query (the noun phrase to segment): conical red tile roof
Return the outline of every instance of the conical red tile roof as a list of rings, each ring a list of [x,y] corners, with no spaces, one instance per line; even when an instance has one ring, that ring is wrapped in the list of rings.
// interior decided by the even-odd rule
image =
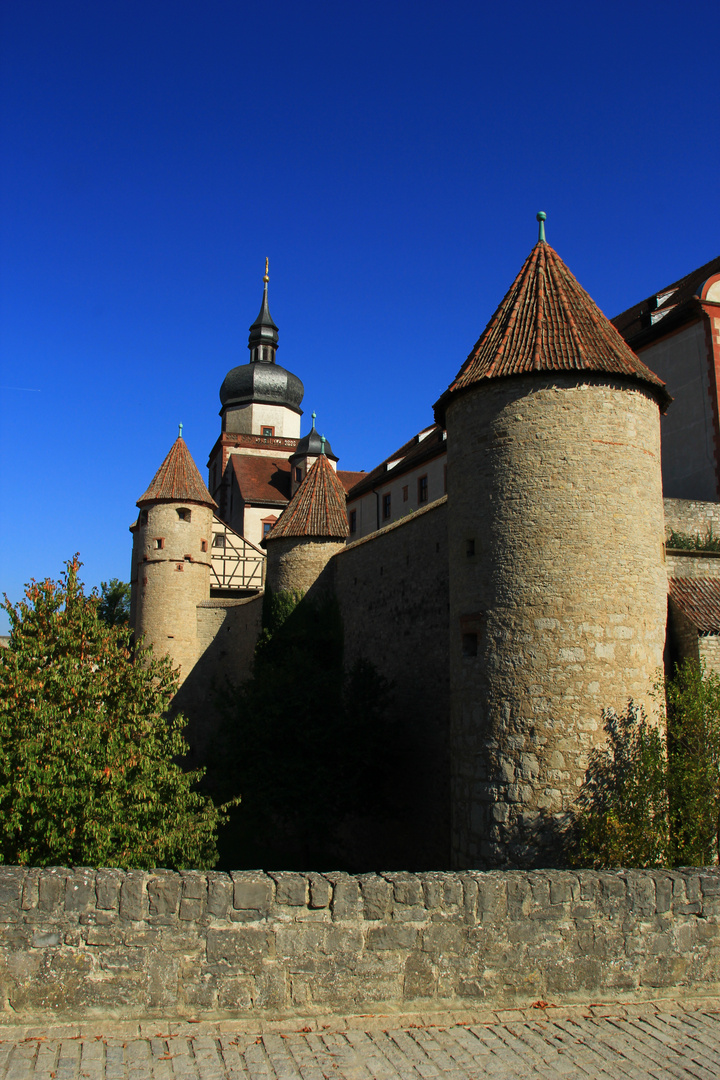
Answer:
[[[266,542],[285,537],[316,537],[340,539],[347,537],[349,530],[346,509],[346,494],[343,486],[325,455],[321,454],[310,469],[285,509],[266,538]]]
[[[178,437],[161,465],[147,490],[137,502],[138,507],[154,501],[169,501],[190,502],[209,506],[213,508],[217,507],[201,477],[199,472],[182,437]]]
[[[643,364],[577,281],[559,256],[546,242],[541,240],[535,245],[514,282],[454,380],[435,406],[436,419],[444,425],[444,411],[452,395],[489,379],[539,372],[571,372],[606,373],[629,377],[650,385],[656,392],[663,412],[671,400],[662,381]]]

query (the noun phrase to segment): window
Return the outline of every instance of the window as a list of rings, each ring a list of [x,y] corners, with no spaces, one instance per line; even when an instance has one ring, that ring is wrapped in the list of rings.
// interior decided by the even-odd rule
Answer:
[[[186,522],[191,522],[191,511],[186,508],[179,508],[177,512],[179,520]]]
[[[206,553],[208,549],[208,545],[207,540],[203,539],[201,539],[201,551]]]
[[[382,497],[382,513],[383,519],[389,519],[391,515],[391,493],[385,493]]]
[[[302,467],[295,467],[295,481],[299,484],[302,480]]]
[[[478,649],[478,637],[477,633],[462,633],[462,653],[464,657],[476,657]]]
[[[404,502],[408,501],[409,495],[408,493],[409,491],[408,485],[404,485],[402,489],[402,496],[403,502]]]
[[[418,503],[424,503],[428,501],[428,479],[427,474],[418,478],[417,484],[418,486]]]
[[[153,544],[156,550],[162,550],[164,547],[164,538],[154,538]]]
[[[466,540],[466,557],[473,557],[475,554],[475,542],[474,538]]]
[[[213,537],[213,548],[220,548],[224,549],[226,545],[226,539],[224,534],[217,533]]]
[[[262,532],[263,538],[268,536],[277,520],[277,516],[272,516],[262,520]]]
[[[263,437],[274,437],[274,427],[268,426],[262,426],[262,433]]]
[[[349,525],[350,533],[352,534],[356,533],[357,529],[357,511],[353,509],[349,513]]]
[[[140,511],[139,522],[140,525],[146,525],[148,522],[148,509],[144,509]]]

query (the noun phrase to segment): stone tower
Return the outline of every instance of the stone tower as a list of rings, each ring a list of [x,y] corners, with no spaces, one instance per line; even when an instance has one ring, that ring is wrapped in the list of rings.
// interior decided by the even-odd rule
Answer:
[[[329,590],[331,586],[321,576],[328,562],[336,552],[343,548],[349,532],[345,491],[325,452],[325,441],[322,436],[320,454],[312,465],[270,533],[263,542],[268,554],[266,577],[267,586],[275,592],[287,591],[314,592]]]
[[[602,708],[624,709],[630,697],[655,714],[651,691],[662,665],[667,587],[664,563],[659,414],[670,402],[663,383],[639,361],[546,241],[541,216],[541,237],[458,375],[436,405],[436,419],[447,427],[450,597],[451,774],[453,813],[452,856],[457,867],[552,865],[560,846],[563,827],[585,773],[589,751],[603,740]]]
[[[215,506],[183,439],[178,436],[149,487],[138,501],[139,517],[133,528],[133,547],[131,581],[131,624],[138,639],[142,637],[159,654],[169,654],[174,666],[179,666],[181,683],[198,660],[197,625],[197,605],[209,599],[213,510]]]

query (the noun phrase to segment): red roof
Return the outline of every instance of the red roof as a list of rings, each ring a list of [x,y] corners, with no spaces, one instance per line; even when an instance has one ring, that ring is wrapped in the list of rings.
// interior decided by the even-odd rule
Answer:
[[[263,504],[284,505],[289,501],[291,486],[291,472],[289,462],[285,459],[277,460],[268,456],[237,454],[232,453],[229,458],[242,500],[253,505]]]
[[[343,486],[346,493],[357,483],[364,478],[367,474],[365,471],[359,471],[337,470],[336,474]]]
[[[669,596],[700,634],[720,634],[720,579],[684,578],[669,578]]]
[[[317,458],[266,539],[265,543],[284,537],[317,537],[343,539],[348,535],[349,529],[346,511],[346,499],[344,487],[324,454]]]
[[[182,437],[178,437],[174,443],[147,490],[137,502],[138,506],[157,501],[191,502],[216,508],[217,504],[213,500]]]
[[[395,479],[401,475],[446,452],[445,434],[443,428],[434,423],[421,431],[368,473],[360,474],[360,478],[348,495],[349,499],[354,499]]]
[[[699,314],[699,307],[694,299],[708,278],[720,272],[720,255],[710,261],[613,318],[612,322],[626,341],[638,347],[666,334]]]
[[[489,379],[539,372],[571,372],[606,373],[629,377],[652,385],[665,409],[670,400],[663,382],[643,364],[577,281],[556,252],[544,241],[539,241],[532,250],[511,287],[451,385],[436,405],[436,418],[442,422],[450,396]]]

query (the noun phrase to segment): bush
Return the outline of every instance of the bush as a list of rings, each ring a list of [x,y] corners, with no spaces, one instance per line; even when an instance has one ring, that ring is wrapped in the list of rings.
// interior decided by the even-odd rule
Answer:
[[[60,581],[31,582],[20,604],[3,603],[12,623],[9,647],[0,651],[0,863],[131,867],[211,867],[216,861],[216,832],[223,816],[210,799],[193,789],[202,772],[185,773],[177,762],[188,751],[182,735],[183,716],[167,717],[168,707],[177,687],[177,677],[168,659],[154,657],[150,649],[131,650],[129,628],[109,625],[100,618],[98,595],[84,596],[77,556],[66,567]]]

